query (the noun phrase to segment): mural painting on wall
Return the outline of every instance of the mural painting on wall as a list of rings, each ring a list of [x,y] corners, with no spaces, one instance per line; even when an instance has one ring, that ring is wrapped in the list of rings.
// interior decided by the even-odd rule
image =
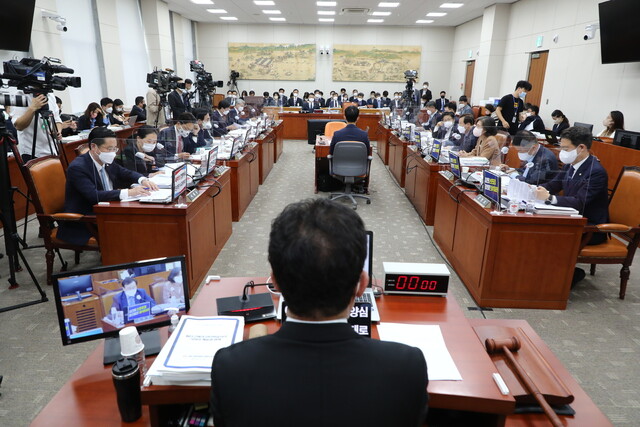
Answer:
[[[355,81],[378,82],[404,82],[404,70],[419,70],[421,58],[421,46],[386,46],[364,45],[334,45],[333,54],[333,81]]]
[[[257,43],[228,43],[229,69],[239,71],[241,80],[291,80],[310,81],[315,80],[316,76],[315,44],[279,44]]]

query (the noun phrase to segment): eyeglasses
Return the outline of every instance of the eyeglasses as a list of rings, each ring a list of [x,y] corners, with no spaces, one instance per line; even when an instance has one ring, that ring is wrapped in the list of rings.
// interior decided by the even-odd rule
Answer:
[[[108,147],[107,149],[106,147],[106,152],[111,152],[116,153],[120,150],[119,149],[118,147]],[[100,151],[103,151],[101,148]]]

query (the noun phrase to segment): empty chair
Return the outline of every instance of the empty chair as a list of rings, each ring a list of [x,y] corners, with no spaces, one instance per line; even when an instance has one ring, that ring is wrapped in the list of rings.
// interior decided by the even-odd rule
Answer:
[[[334,200],[342,198],[346,198],[350,199],[353,205],[353,209],[357,209],[357,202],[355,198],[361,198],[366,200],[367,204],[371,202],[369,197],[365,195],[351,193],[352,184],[365,180],[369,174],[372,157],[370,156],[365,144],[358,141],[343,141],[337,143],[334,148],[333,155],[329,155],[330,174],[345,183],[345,191],[342,193],[332,193],[329,199]]]
[[[335,132],[346,127],[346,123],[341,121],[331,121],[333,122],[329,122],[325,125],[324,134],[327,138],[332,138]]]

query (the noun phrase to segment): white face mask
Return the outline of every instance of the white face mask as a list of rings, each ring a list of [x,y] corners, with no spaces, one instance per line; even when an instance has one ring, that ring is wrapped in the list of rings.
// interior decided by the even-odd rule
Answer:
[[[423,88],[426,89],[429,87],[427,85],[423,85]]]
[[[519,151],[518,156],[521,161],[526,161],[528,162],[534,156],[532,156],[528,153],[522,153],[520,152]]]
[[[337,96],[333,96],[333,100],[337,100],[339,98]]]
[[[104,152],[100,151],[98,156],[100,160],[103,164],[111,164],[115,160],[116,154],[115,152]]]
[[[557,118],[553,120],[554,122],[554,123],[558,124],[562,123],[562,119],[561,118]]]
[[[225,110],[224,112],[223,110],[223,115],[226,115],[224,116],[228,115],[229,111],[230,110]]]
[[[526,112],[525,115],[526,117],[530,117],[531,115],[531,113],[530,112]]]
[[[180,128],[176,128],[179,135],[184,138],[185,137],[187,137],[189,135],[190,131],[185,129]]]
[[[202,125],[203,129],[211,129],[212,127],[211,122],[209,121],[205,121],[207,122],[203,122]]]
[[[125,295],[128,297],[134,297],[136,294],[137,289],[131,289],[129,290],[124,290]]]
[[[243,108],[245,107],[241,106],[239,108],[238,106],[238,111],[241,112],[245,109]]]
[[[143,143],[143,151],[147,153],[154,151],[156,144],[154,143]]]
[[[561,150],[559,153],[559,158],[562,163],[567,164],[572,164],[576,159],[578,155],[577,150],[578,149],[573,149],[575,150],[569,151]]]
[[[319,94],[315,94],[315,98],[318,99],[322,96]]]
[[[183,282],[182,277],[183,276],[177,276],[174,278],[174,282],[176,283],[180,283],[181,284]]]
[[[400,98],[400,96],[396,95],[395,94],[394,99],[396,99],[396,100]]]
[[[444,128],[448,129],[452,127],[453,126],[453,122],[451,121],[445,121],[443,124]]]
[[[292,96],[297,98],[298,97],[298,93],[296,92],[295,92],[292,94],[294,95]]]
[[[473,135],[476,137],[480,137],[482,134],[482,128],[476,127],[475,127],[473,131]]]
[[[111,107],[110,107],[105,110],[107,114],[111,114],[113,112],[113,108]]]
[[[308,101],[310,103],[312,103],[316,100],[313,98],[309,98]]]
[[[466,132],[466,130],[463,125],[458,125],[458,132],[462,134]]]

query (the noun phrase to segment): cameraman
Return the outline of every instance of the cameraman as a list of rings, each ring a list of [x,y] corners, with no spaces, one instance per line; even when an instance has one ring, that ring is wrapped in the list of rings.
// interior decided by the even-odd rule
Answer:
[[[29,107],[14,107],[14,116],[18,117],[15,121],[15,128],[17,129],[19,150],[23,161],[25,163],[31,159],[50,155],[55,153],[54,147],[50,145],[48,130],[43,130],[44,123],[40,114],[36,114],[43,106],[52,112],[57,131],[54,137],[61,140],[61,131],[63,127],[55,97],[51,92],[46,95],[40,94],[34,98],[32,94],[25,95],[29,101]],[[36,118],[36,124],[37,132],[35,144],[35,152],[33,149],[34,127],[34,115]]]
[[[161,104],[161,98],[159,93],[153,88],[149,88],[149,89],[146,95],[147,105],[147,123],[152,126],[156,126],[156,120],[157,122],[157,127],[161,127],[166,123],[165,110]]]

